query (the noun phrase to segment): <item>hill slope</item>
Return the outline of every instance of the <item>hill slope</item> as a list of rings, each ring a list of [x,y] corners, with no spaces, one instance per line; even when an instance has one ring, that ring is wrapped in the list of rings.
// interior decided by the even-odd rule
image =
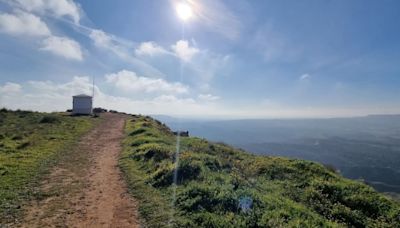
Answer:
[[[168,127],[149,117],[134,116],[126,124],[127,137],[124,143],[124,151],[120,159],[120,166],[124,173],[132,194],[140,201],[139,211],[150,227],[157,227],[169,224],[178,227],[304,227],[400,227],[400,205],[362,183],[346,179],[317,163],[293,159],[252,155],[223,144],[212,143],[198,138],[181,138],[181,149],[177,180],[176,203],[172,205],[174,194],[173,181],[176,138]]]
[[[223,142],[256,154],[275,156],[282,156],[313,161],[334,166],[344,176],[351,179],[362,179],[379,191],[384,192],[400,193],[400,115],[378,115],[374,116],[320,119],[259,119],[225,120],[195,120],[175,119],[171,117],[156,116],[174,130],[179,126],[183,129],[189,130],[193,136],[200,136],[212,141]]]

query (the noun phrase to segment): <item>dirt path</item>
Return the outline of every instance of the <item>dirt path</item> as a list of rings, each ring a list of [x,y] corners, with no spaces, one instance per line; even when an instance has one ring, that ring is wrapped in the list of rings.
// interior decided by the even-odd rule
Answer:
[[[28,208],[26,217],[21,225],[23,227],[139,227],[136,203],[127,192],[127,188],[122,178],[118,166],[118,157],[121,150],[121,141],[123,138],[123,130],[125,119],[122,115],[112,114],[107,113],[101,117],[105,119],[82,139],[82,140],[66,159],[56,168],[42,185],[41,191],[44,192],[45,197]]]

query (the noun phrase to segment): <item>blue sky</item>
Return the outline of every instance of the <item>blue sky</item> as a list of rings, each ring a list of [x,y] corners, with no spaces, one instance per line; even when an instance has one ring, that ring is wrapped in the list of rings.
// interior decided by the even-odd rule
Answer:
[[[123,0],[110,1],[34,0],[1,0],[0,8],[0,106],[47,111],[65,110],[71,106],[71,95],[78,93],[91,93],[91,82],[94,77],[96,84],[95,105],[135,113],[179,115],[197,117],[240,118],[353,116],[380,113],[400,113],[400,2],[395,0],[371,1],[342,0],[328,1],[276,1],[256,0],[252,1],[196,0],[184,1],[192,7],[193,17],[183,23],[177,16],[175,10],[178,0],[143,0],[139,1]]]

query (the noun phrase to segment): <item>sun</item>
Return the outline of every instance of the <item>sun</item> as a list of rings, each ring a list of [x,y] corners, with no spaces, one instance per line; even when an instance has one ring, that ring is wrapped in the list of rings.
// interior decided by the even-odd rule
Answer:
[[[178,16],[181,20],[186,21],[192,17],[193,15],[192,9],[188,4],[184,3],[178,3],[176,6],[176,11]]]

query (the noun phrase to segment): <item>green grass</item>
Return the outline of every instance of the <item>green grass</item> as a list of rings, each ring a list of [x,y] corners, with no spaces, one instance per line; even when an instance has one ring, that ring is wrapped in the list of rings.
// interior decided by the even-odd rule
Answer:
[[[119,163],[133,197],[139,200],[139,211],[147,227],[162,227],[169,225],[176,227],[400,227],[400,204],[388,198],[362,183],[346,179],[321,165],[313,162],[279,157],[256,156],[223,144],[209,142],[202,139],[190,137],[181,139],[181,149],[176,200],[175,208],[172,208],[172,182],[174,170],[174,157],[176,138],[168,128],[159,122],[145,116],[134,116],[126,124],[126,138],[124,142],[124,149]]]
[[[0,112],[0,224],[11,222],[20,215],[22,206],[29,200],[40,197],[38,187],[40,181],[52,166],[56,165],[60,156],[65,156],[69,151],[72,146],[82,134],[88,131],[93,125],[97,121],[89,117],[71,117],[60,114],[48,114],[25,111],[10,111],[3,108]]]

